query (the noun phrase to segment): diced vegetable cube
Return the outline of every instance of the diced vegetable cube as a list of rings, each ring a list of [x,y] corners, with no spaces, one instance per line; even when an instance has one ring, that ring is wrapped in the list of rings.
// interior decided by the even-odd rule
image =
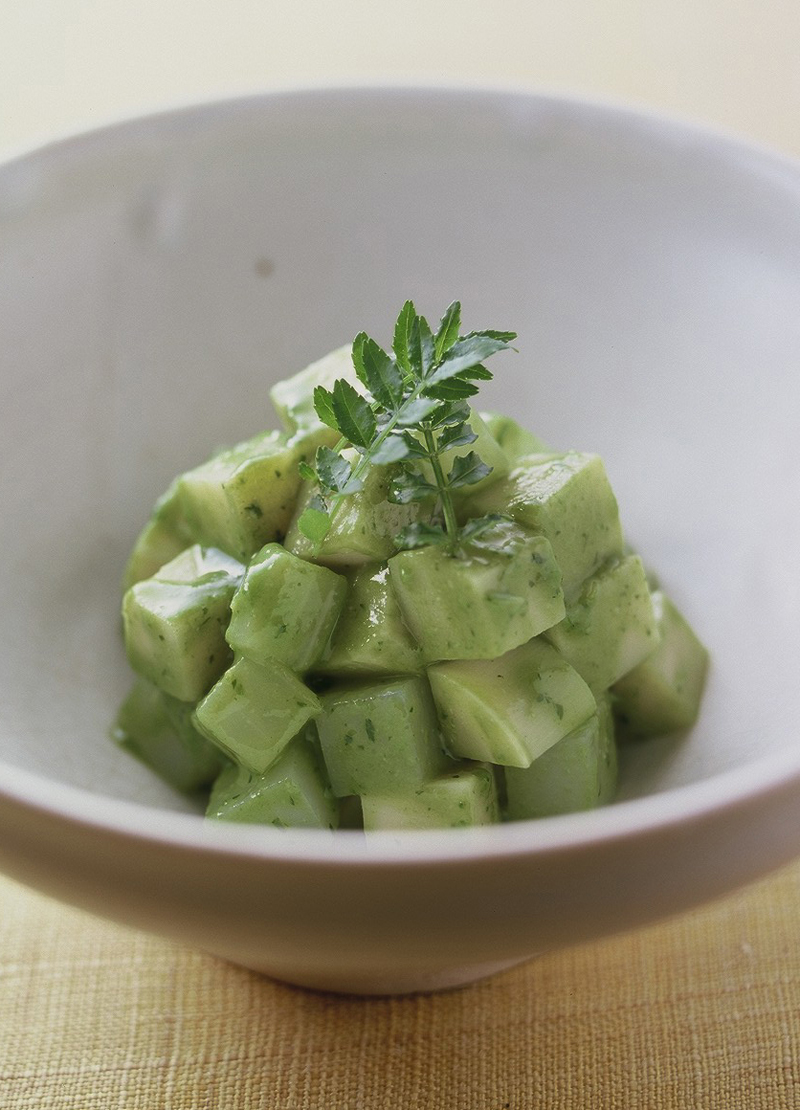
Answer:
[[[178,491],[178,479],[175,479],[156,504],[150,519],[138,536],[127,563],[123,581],[123,591],[138,582],[150,577],[163,565],[195,541],[196,537],[193,533],[183,511]]]
[[[316,492],[313,484],[307,482],[303,485],[296,509],[285,538],[285,547],[300,557],[335,568],[357,567],[369,563],[386,561],[396,550],[395,537],[403,527],[419,518],[421,510],[419,503],[403,505],[392,502],[388,497],[391,482],[397,471],[396,466],[372,466],[365,477],[362,489],[343,498],[336,507],[329,530],[319,549],[300,531],[297,522]]]
[[[489,431],[505,454],[511,467],[516,466],[523,457],[533,454],[555,454],[540,438],[524,428],[513,417],[491,412],[483,412],[481,415]]]
[[[507,816],[513,820],[541,817],[590,809],[611,801],[616,790],[617,762],[613,723],[608,696],[598,699],[597,713],[534,760],[528,768],[507,767],[505,771]]]
[[[262,664],[271,658],[278,659],[296,672],[306,672],[325,650],[345,601],[347,582],[343,577],[324,567],[302,560],[277,544],[268,544],[253,557],[231,603],[231,618],[227,633],[228,642],[235,652]]]
[[[226,579],[229,584],[238,585],[244,574],[244,565],[218,549],[194,544],[161,566],[159,570],[152,576],[154,580],[180,584],[204,583],[214,580],[222,581]]]
[[[289,378],[276,383],[270,390],[270,398],[285,430],[290,435],[305,431],[324,428],[314,408],[314,390],[318,385],[331,389],[338,378],[345,379],[357,388],[361,388],[352,360],[351,346],[349,344],[336,349]],[[327,429],[329,442],[333,446],[340,436],[331,429]]]
[[[575,599],[568,605],[565,620],[546,631],[546,637],[596,692],[606,689],[653,652],[657,647],[659,635],[656,617],[641,559],[633,555],[608,563],[586,581]]]
[[[539,637],[496,659],[440,662],[427,669],[448,751],[454,756],[516,767],[527,767],[536,758],[589,718],[596,710],[595,698],[584,680],[546,641]]]
[[[335,689],[321,697],[322,713],[317,722],[323,756],[334,793],[340,797],[355,794],[393,794],[418,787],[444,769],[449,764],[442,748],[435,710],[428,685],[424,678],[410,676],[377,683],[369,683]]]
[[[254,772],[263,773],[307,722],[320,712],[320,703],[314,693],[300,681],[294,673],[278,660],[272,660],[265,666],[240,657],[222,676],[196,708],[195,721],[202,732],[234,760]]]
[[[366,794],[361,797],[364,829],[423,829],[477,826],[495,823],[500,819],[494,775],[491,768],[484,764],[464,765],[401,795],[378,795]]]
[[[708,667],[708,652],[679,611],[660,589],[652,594],[660,635],[660,642],[655,651],[614,685],[615,709],[621,729],[626,736],[643,737],[665,733],[691,726],[697,718]]]
[[[126,592],[123,601],[123,625],[126,650],[132,667],[167,693],[183,701],[195,702],[204,695],[230,662],[230,652],[225,637],[231,600],[237,579],[223,573],[213,573],[194,582],[173,582],[152,578],[137,583]]]
[[[217,748],[195,730],[191,721],[192,706],[174,699],[146,680],[139,677],[120,708],[112,732],[113,737],[120,746],[134,755],[180,792],[193,792],[210,783],[220,771],[223,760]]]
[[[567,598],[608,558],[622,553],[623,542],[616,499],[610,485],[601,459],[595,455],[571,452],[559,456],[531,457],[522,460],[505,481],[496,483],[469,500],[468,511],[472,516],[492,512],[505,513],[520,524],[548,537],[562,574],[562,587]]]
[[[300,483],[297,448],[286,443],[284,435],[272,431],[216,454],[205,463],[183,475],[179,481],[179,492],[183,508],[194,534],[205,544],[216,547],[245,562],[266,543],[282,539],[291,518]]]
[[[565,612],[559,572],[547,538],[529,533],[508,521],[500,521],[483,537],[477,539],[459,556],[451,555],[440,545],[401,552],[389,560],[392,582],[406,623],[421,646],[426,661],[494,658],[524,643],[561,620]]]
[[[260,774],[231,763],[220,775],[212,788],[206,815],[222,820],[273,825],[283,827],[334,828],[338,823],[338,807],[324,779],[314,752],[305,735],[301,734],[293,739],[265,772]]]
[[[388,564],[371,564],[348,574],[349,586],[344,608],[334,631],[329,652],[314,666],[317,673],[328,675],[394,675],[419,672],[422,668],[422,656],[418,645],[403,622],[399,605],[389,579]]]

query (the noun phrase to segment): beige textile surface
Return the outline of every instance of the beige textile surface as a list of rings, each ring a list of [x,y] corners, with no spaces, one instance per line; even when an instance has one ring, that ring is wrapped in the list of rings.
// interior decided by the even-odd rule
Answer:
[[[391,999],[355,999],[305,992],[275,983],[200,953],[88,917],[0,878],[0,1107],[4,1110],[323,1110],[577,1110],[646,1110],[650,1108],[736,1110],[800,1108],[800,863],[714,905],[633,934],[546,956],[470,988],[442,994]]]

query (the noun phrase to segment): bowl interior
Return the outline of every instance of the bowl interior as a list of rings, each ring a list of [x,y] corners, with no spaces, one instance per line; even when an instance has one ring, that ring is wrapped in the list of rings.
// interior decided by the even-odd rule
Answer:
[[[63,783],[168,809],[192,808],[107,740],[108,727],[129,680],[119,636],[118,585],[127,552],[152,503],[174,473],[199,461],[214,447],[274,425],[267,387],[365,328],[388,342],[395,313],[409,295],[432,318],[458,297],[468,326],[517,329],[520,353],[500,356],[482,402],[515,414],[552,444],[601,452],[618,495],[626,532],[712,650],[713,667],[701,721],[691,733],[637,748],[626,763],[622,799],[696,782],[796,745],[799,594],[794,554],[800,547],[800,469],[797,462],[800,330],[800,171],[789,163],[718,137],[614,110],[528,95],[364,90],[279,95],[167,114],[54,145],[0,169],[0,420],[2,424],[0,586],[0,761]]]

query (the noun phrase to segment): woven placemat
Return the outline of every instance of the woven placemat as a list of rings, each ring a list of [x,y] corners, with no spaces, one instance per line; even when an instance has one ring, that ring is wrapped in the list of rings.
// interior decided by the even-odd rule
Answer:
[[[634,934],[545,956],[473,987],[438,995],[364,1000],[310,993],[283,986],[189,949],[97,920],[0,879],[0,1101],[1,1110],[352,1110],[576,1110],[633,1110],[657,1108],[736,1110],[800,1108],[800,863],[720,903]]]

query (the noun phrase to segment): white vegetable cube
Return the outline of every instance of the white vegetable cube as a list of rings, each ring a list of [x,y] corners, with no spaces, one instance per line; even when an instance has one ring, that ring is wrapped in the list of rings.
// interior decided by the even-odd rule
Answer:
[[[609,698],[599,698],[597,712],[582,724],[532,762],[528,768],[505,768],[506,812],[509,819],[515,820],[541,817],[590,809],[611,801],[615,793],[617,780],[617,761],[613,722]]]
[[[321,697],[322,713],[316,722],[323,756],[334,793],[339,797],[357,794],[393,794],[418,787],[447,767],[448,761],[442,748],[435,710],[428,685],[424,678],[411,676],[375,683],[368,683],[334,689]]]
[[[490,660],[462,660],[437,663],[427,670],[447,748],[453,756],[515,767],[525,767],[596,712],[595,698],[583,679],[549,643],[538,637],[496,659]]]
[[[347,582],[343,577],[324,567],[304,561],[277,544],[269,544],[262,548],[251,561],[231,603],[231,618],[227,632],[227,641],[236,653],[262,663],[270,659],[278,659],[295,671],[305,673],[324,652],[340,614],[347,592]]]
[[[229,575],[219,574],[197,582],[170,582],[152,578],[137,583],[125,593],[122,609],[125,646],[132,668],[167,693],[181,700],[194,702],[203,696],[229,663],[231,653],[224,637],[229,617],[230,603],[236,583]]]
[[[548,539],[525,531],[508,520],[498,523],[458,555],[451,555],[440,545],[401,552],[389,560],[392,583],[406,623],[421,646],[426,662],[456,659],[493,658],[506,653],[562,620],[565,611],[559,572]]]
[[[181,503],[192,530],[202,543],[216,547],[245,562],[265,544],[283,538],[293,512],[300,483],[298,451],[280,433],[272,432],[262,435],[219,453],[200,466],[184,474],[179,481]]]
[[[282,827],[335,828],[338,823],[338,807],[323,776],[311,745],[303,733],[293,739],[265,772],[259,774],[233,763],[225,768],[214,783],[207,808],[207,816],[228,821],[265,824]]]
[[[654,653],[630,671],[613,687],[616,714],[626,736],[643,737],[661,734],[691,726],[697,718],[709,661],[708,652],[679,611],[662,591],[656,590],[652,597],[660,634],[660,642]]]
[[[383,829],[427,829],[451,827],[469,827],[496,823],[499,819],[499,812],[495,779],[491,768],[484,764],[465,764],[411,791],[400,795],[363,795],[361,800],[364,828],[368,830]]]
[[[394,675],[420,672],[423,667],[420,649],[403,621],[400,608],[390,582],[388,564],[369,564],[348,574],[348,590],[341,616],[334,630],[329,651],[315,666],[316,673],[336,675]]]
[[[531,456],[523,459],[506,480],[491,486],[469,500],[469,514],[475,516],[490,512],[504,513],[522,525],[547,537],[562,573],[562,587],[567,598],[608,558],[622,553],[623,542],[616,499],[610,485],[601,459],[596,455],[571,452],[558,456]]]
[[[185,792],[195,791],[211,782],[219,772],[223,761],[218,749],[194,729],[191,720],[191,705],[172,698],[146,679],[138,678],[119,710],[112,732],[113,737],[120,746],[133,754],[176,789]]]
[[[304,482],[293,518],[288,528],[285,541],[286,548],[299,556],[336,569],[357,567],[370,563],[386,561],[396,550],[395,537],[407,525],[420,518],[423,512],[419,503],[400,505],[388,500],[392,478],[398,473],[396,466],[377,466],[370,468],[365,476],[362,489],[346,496],[336,505],[329,531],[318,549],[300,530],[297,522],[317,492],[313,483]]]
[[[196,708],[195,720],[201,731],[235,761],[252,771],[262,773],[272,764],[293,737],[297,735],[307,722],[320,712],[320,703],[314,693],[300,681],[292,671],[277,660],[272,660],[265,666],[240,657],[222,676]]]
[[[567,608],[566,619],[546,632],[546,637],[596,692],[606,689],[656,650],[659,640],[658,624],[641,559],[633,555],[607,564],[585,582],[579,594]]]

